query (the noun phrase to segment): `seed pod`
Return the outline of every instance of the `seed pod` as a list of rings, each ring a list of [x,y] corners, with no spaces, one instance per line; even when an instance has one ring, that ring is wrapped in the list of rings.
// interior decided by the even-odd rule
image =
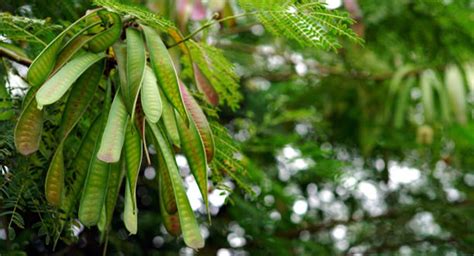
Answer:
[[[160,183],[159,182],[160,199],[163,205],[163,209],[169,214],[174,215],[177,211],[177,207],[172,184],[170,178],[166,163],[161,154],[156,154],[156,161],[157,165],[156,169],[159,175]],[[151,141],[156,149],[159,149],[159,145],[154,137],[152,133],[148,133],[149,141]]]
[[[37,104],[40,109],[45,105],[48,105],[53,103],[60,99],[77,79],[92,65],[97,62],[106,56],[103,54],[98,54],[86,53],[82,55],[75,58],[69,62],[60,70],[43,85],[38,91],[36,95]]]
[[[136,234],[137,232],[138,215],[138,211],[134,209],[134,205],[129,187],[131,186],[127,177],[126,181],[126,185],[124,203],[123,221],[127,230],[132,234]]]
[[[43,126],[43,111],[39,110],[37,107],[36,101],[34,100],[34,96],[38,88],[31,88],[25,97],[23,110],[16,125],[14,133],[15,145],[17,149],[21,154],[25,155],[29,155],[37,151],[40,143]]]
[[[147,122],[148,126],[151,130],[159,146],[159,152],[162,156],[165,162],[169,174],[176,200],[179,218],[184,240],[187,246],[196,249],[204,247],[204,240],[201,235],[197,221],[191,208],[177,167],[174,156],[170,148],[170,146],[163,136],[162,130],[155,125]]]
[[[78,122],[86,110],[90,103],[93,99],[100,82],[103,70],[105,66],[105,62],[101,61],[92,66],[83,74],[78,79],[73,86],[64,110],[59,131],[59,136],[62,140],[66,137]]]
[[[135,107],[141,85],[143,80],[146,61],[145,51],[143,39],[141,34],[138,30],[131,28],[127,28],[126,32],[127,42],[127,56],[126,54],[127,61],[126,66],[127,82],[126,87],[121,87],[122,91],[122,95],[124,99],[124,102],[130,115],[133,121],[134,117]]]
[[[127,57],[127,48],[126,44],[117,42],[113,46],[113,51],[117,63],[117,67],[118,73],[120,80],[120,88],[125,88],[127,85],[126,63]]]
[[[219,101],[219,97],[217,93],[212,85],[199,68],[194,62],[193,64],[193,69],[196,85],[200,92],[202,92],[205,97],[205,98],[211,105],[216,106],[218,105]]]
[[[169,233],[174,236],[177,236],[181,234],[181,230],[179,216],[177,212],[175,211],[172,213],[168,212],[166,208],[166,199],[164,198],[166,194],[167,186],[172,186],[171,184],[167,185],[163,184],[164,183],[162,175],[163,174],[165,173],[161,172],[159,174],[159,199],[161,215],[163,219],[163,223],[165,227],[168,232]],[[173,200],[174,202],[174,197],[173,196]],[[173,204],[176,205],[176,202]]]
[[[145,74],[141,91],[141,102],[145,115],[150,122],[155,123],[159,120],[162,114],[162,104],[157,82],[155,75],[151,69],[147,65],[145,69]]]
[[[76,155],[72,166],[75,173],[75,178],[71,187],[67,194],[64,207],[63,206],[64,212],[69,213],[72,209],[81,194],[80,194],[83,189],[85,181],[87,177],[89,168],[93,160],[97,158],[95,156],[97,143],[101,140],[102,133],[107,121],[107,114],[111,107],[111,98],[112,85],[110,80],[108,79],[106,91],[104,96],[103,113],[96,118],[89,129]],[[95,154],[91,154],[92,151]]]
[[[111,223],[114,211],[122,182],[124,175],[124,169],[122,165],[123,159],[117,163],[111,164],[109,173],[107,189],[107,193],[104,206],[102,212],[100,221],[99,221],[101,229],[103,233],[107,230]]]
[[[54,206],[60,206],[62,201],[64,190],[64,165],[63,146],[62,142],[57,148],[55,153],[50,163],[47,173],[45,184],[45,192],[46,198],[49,203]]]
[[[124,148],[125,162],[126,160],[127,178],[129,186],[126,188],[130,190],[131,199],[133,204],[132,209],[134,213],[136,210],[136,189],[138,178],[139,171],[141,166],[142,156],[142,143],[141,139],[140,134],[133,122],[129,122],[126,132],[125,139]]]
[[[179,134],[177,128],[174,109],[171,105],[166,98],[161,98],[163,99],[162,103],[163,109],[162,118],[164,126],[166,130],[168,136],[171,140],[173,144],[174,145],[179,148],[180,146],[180,141]]]
[[[94,36],[92,40],[88,44],[90,50],[95,53],[101,52],[105,50],[109,47],[116,41],[119,39],[121,33],[122,27],[122,23],[121,19],[119,15],[115,13],[102,10],[97,14],[107,21],[106,23],[111,23],[112,25],[107,29],[101,32]]]
[[[67,28],[61,32],[58,36],[49,43],[35,59],[29,67],[27,75],[27,79],[31,86],[37,86],[42,84],[47,78],[53,69],[55,65],[57,55],[59,51],[63,46],[63,40],[65,36],[70,30],[81,22],[89,16],[96,15],[96,11],[92,11],[84,16],[77,20]]]
[[[209,214],[208,193],[208,176],[207,171],[206,156],[204,146],[198,131],[193,121],[191,121],[189,127],[186,126],[179,116],[177,116],[176,119],[182,147],[192,173],[195,178],[199,188],[208,212]]]
[[[402,84],[402,88],[399,92],[397,100],[397,105],[395,111],[394,122],[394,126],[397,128],[401,128],[403,125],[406,119],[410,97],[410,92],[412,87],[413,87],[415,80],[413,77],[409,77],[406,82]]]
[[[122,101],[119,93],[115,97],[110,110],[100,145],[100,148],[97,154],[97,158],[105,162],[112,163],[119,161],[124,141],[125,135],[125,131],[128,121],[128,115],[125,106]]]
[[[207,119],[204,113],[194,98],[189,92],[185,86],[180,82],[180,89],[183,96],[184,103],[191,118],[193,120],[200,135],[205,148],[206,153],[206,157],[208,164],[212,161],[214,154],[214,149],[215,147],[213,135]]]
[[[467,122],[466,103],[466,90],[461,72],[457,66],[453,65],[449,65],[446,69],[445,82],[445,86],[446,86],[450,104],[451,109],[458,123],[463,124]]]
[[[72,169],[75,173],[75,178],[71,186],[67,192],[63,208],[64,212],[69,213],[72,209],[72,208],[76,203],[79,197],[83,187],[85,179],[86,179],[89,166],[93,157],[94,156],[90,153],[94,151],[97,139],[97,138],[101,136],[102,121],[103,119],[100,114],[93,122],[86,134],[75,157],[72,165]]]
[[[434,109],[433,88],[432,89],[433,80],[435,75],[433,71],[431,70],[425,70],[421,75],[420,81],[420,85],[422,93],[422,98],[424,113],[425,118],[427,122],[432,122],[434,119],[434,113],[435,115]]]
[[[62,50],[58,56],[52,73],[56,72],[61,68],[77,53],[81,50],[82,50],[83,46],[93,37],[91,36],[79,36],[73,40],[66,44],[66,45],[63,50]]]
[[[108,177],[110,170],[110,165],[94,157],[93,157],[89,166],[88,173],[85,181],[80,204],[78,215],[80,220],[85,226],[89,226],[96,225],[100,218],[103,205],[105,201],[108,182]],[[96,148],[94,154],[98,149],[99,144],[97,141]]]
[[[151,64],[162,90],[172,105],[176,108],[178,112],[188,124],[187,116],[180,90],[179,89],[177,73],[170,55],[165,45],[156,31],[149,27],[142,25],[147,45],[149,51]]]

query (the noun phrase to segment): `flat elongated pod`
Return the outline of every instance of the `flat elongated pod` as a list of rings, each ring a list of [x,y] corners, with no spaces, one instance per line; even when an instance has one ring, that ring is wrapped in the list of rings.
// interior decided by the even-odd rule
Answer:
[[[53,70],[53,74],[55,72],[65,65],[72,57],[73,56],[80,51],[83,47],[92,37],[93,36],[87,36],[83,35],[85,36],[80,36],[75,38],[65,46],[58,56]]]
[[[195,178],[199,188],[208,212],[209,212],[208,195],[208,176],[207,171],[206,156],[204,146],[198,131],[193,121],[191,121],[189,127],[186,126],[179,116],[176,116],[179,134],[181,141],[181,145],[185,155],[187,159],[192,173]]]
[[[117,40],[120,35],[121,29],[121,19],[117,14],[113,13],[109,13],[105,11],[101,11],[108,13],[103,15],[107,15],[108,19],[113,19],[112,26],[104,31],[101,31],[94,35],[82,35],[82,33],[88,30],[94,30],[95,27],[100,27],[97,25],[101,24],[100,18],[97,16],[93,17],[96,22],[94,22],[85,27],[70,39],[63,48],[57,58],[54,69],[53,68],[53,73],[61,68],[65,64],[70,60],[70,58],[83,49],[85,45],[89,45],[89,48],[92,52],[97,53],[106,50],[110,46]],[[118,19],[118,21],[114,20]]]
[[[163,107],[162,120],[167,133],[172,142],[175,146],[180,147],[180,140],[177,126],[175,117],[175,113],[174,109],[171,105],[166,98],[161,98],[163,99],[162,104]]]
[[[37,151],[39,147],[43,125],[43,111],[38,109],[34,96],[38,88],[31,88],[28,92],[25,98],[23,110],[16,125],[14,133],[15,146],[20,153],[24,155],[29,155]]]
[[[90,103],[93,99],[100,82],[102,73],[104,69],[105,65],[105,61],[100,61],[92,66],[83,74],[79,78],[75,83],[72,88],[71,92],[69,96],[62,116],[61,124],[59,130],[59,135],[61,139],[64,139],[70,132],[78,122],[86,110]]]
[[[123,103],[120,94],[116,94],[111,107],[100,145],[100,148],[97,154],[97,158],[105,162],[111,163],[118,162],[120,158],[120,156],[124,142],[125,135],[125,131],[127,124],[128,120],[128,116],[125,105]]]
[[[216,91],[207,78],[202,72],[198,66],[194,63],[193,64],[193,69],[195,81],[196,85],[200,92],[202,92],[205,97],[205,98],[211,105],[216,106],[219,104],[219,97]]]
[[[41,85],[47,78],[51,72],[55,64],[58,51],[62,48],[62,42],[65,34],[61,34],[57,37],[47,46],[43,50],[32,63],[29,68],[27,75],[27,79],[30,85],[35,86]]]
[[[46,82],[38,91],[36,95],[37,104],[40,109],[45,105],[48,105],[53,103],[60,99],[77,79],[92,65],[100,60],[106,56],[103,54],[86,53],[77,57],[76,57],[69,62]]]
[[[97,53],[105,50],[112,45],[115,41],[119,39],[121,33],[122,27],[122,22],[120,17],[118,14],[102,10],[97,13],[101,17],[105,20],[106,25],[111,25],[107,29],[97,34],[88,44],[91,51]]]
[[[120,80],[120,87],[124,89],[127,85],[126,63],[127,55],[127,48],[126,44],[118,42],[116,42],[113,46],[113,53],[114,53],[117,64],[118,73]]]
[[[212,160],[214,155],[215,145],[213,135],[207,119],[204,113],[199,105],[194,98],[189,92],[186,87],[180,81],[180,89],[183,96],[184,102],[189,114],[194,122],[203,142],[205,148],[207,161],[209,164]]]
[[[74,179],[72,184],[66,193],[66,197],[63,209],[67,213],[71,211],[73,206],[75,205],[79,197],[85,181],[91,160],[94,158],[91,152],[94,152],[96,144],[97,139],[101,136],[101,130],[103,126],[102,123],[103,118],[100,114],[93,122],[83,139],[79,149],[75,157],[72,165],[72,169],[75,173],[74,174]]]
[[[120,189],[124,175],[124,169],[122,165],[123,159],[117,163],[111,164],[109,174],[108,180],[107,193],[104,206],[103,207],[103,212],[100,220],[103,232],[107,230],[109,226],[110,226]]]
[[[171,214],[175,214],[177,211],[176,199],[175,198],[173,188],[167,168],[166,164],[161,154],[157,153],[155,156],[155,167],[159,176],[158,176],[161,180],[159,184],[160,188],[160,198],[163,202],[163,206],[167,213]],[[155,149],[159,149],[160,147],[155,138],[153,133],[148,129],[146,129],[146,137],[148,141],[152,143]]]
[[[405,65],[398,69],[394,74],[391,81],[390,80],[389,90],[390,94],[396,94],[400,87],[402,83],[402,81],[409,73],[413,71],[414,67],[411,65]]]
[[[166,189],[166,185],[163,185],[163,180],[161,174],[163,173],[159,173],[159,199],[161,215],[163,220],[163,223],[165,227],[168,232],[169,233],[174,236],[177,236],[181,234],[181,230],[179,216],[177,212],[176,211],[173,213],[169,213],[166,209],[166,201],[164,198],[165,193]],[[171,186],[171,184],[168,185]]]
[[[177,109],[178,113],[187,121],[186,110],[184,106],[183,101],[179,87],[177,74],[171,57],[165,45],[156,31],[149,27],[142,25],[148,49],[153,70],[165,95],[173,106]]]
[[[162,200],[163,206],[167,213],[174,215],[177,211],[176,199],[175,199],[173,187],[170,178],[165,161],[161,154],[156,154],[157,161],[158,165],[157,169],[159,174],[160,182],[160,200]],[[155,148],[160,148],[154,137],[152,140]]]
[[[27,77],[28,82],[33,86],[37,86],[42,84],[47,78],[55,66],[56,60],[57,55],[59,51],[63,46],[63,40],[65,36],[70,30],[89,16],[96,15],[96,11],[92,11],[87,14],[76,21],[67,28],[60,33],[56,38],[51,41],[33,61],[28,70]]]
[[[433,88],[437,95],[438,95],[440,112],[443,121],[449,124],[452,120],[451,110],[449,104],[449,99],[448,94],[445,87],[437,75],[433,76]]]
[[[78,215],[81,222],[86,226],[91,226],[97,224],[100,218],[103,205],[105,201],[107,189],[109,172],[110,172],[110,164],[104,162],[94,157],[90,161],[89,167],[82,194]],[[96,147],[95,152],[97,152],[99,142],[96,142]]]
[[[464,73],[465,71],[465,76],[469,91],[471,92],[474,91],[474,62],[468,62],[463,65]],[[1,48],[1,44],[0,46]]]
[[[427,122],[432,122],[434,118],[435,110],[434,112],[435,107],[434,102],[434,92],[433,87],[432,87],[434,82],[433,80],[435,75],[433,71],[431,70],[425,70],[421,75],[420,82],[420,86],[422,93],[422,99],[424,114],[425,118]]]
[[[88,172],[92,160],[96,159],[95,155],[97,150],[97,144],[100,140],[107,120],[107,114],[111,107],[112,95],[111,97],[112,86],[111,81],[108,79],[106,91],[104,96],[103,113],[97,117],[96,117],[84,138],[76,155],[72,166],[75,173],[73,183],[68,191],[63,209],[67,213],[71,212],[77,201],[81,195]]]
[[[147,123],[153,134],[159,146],[157,150],[162,156],[165,162],[169,174],[176,200],[179,218],[184,240],[187,246],[196,249],[204,247],[204,240],[202,236],[195,216],[192,210],[185,192],[175,159],[169,144],[163,135],[162,131],[155,124]]]
[[[106,229],[107,221],[106,205],[104,204],[101,210],[101,214],[99,220],[97,224],[97,227],[101,234],[101,241],[102,243],[102,239],[104,232],[105,234]]]
[[[127,54],[126,56],[127,60],[126,65],[127,83],[125,87],[123,86],[121,87],[123,99],[128,111],[131,115],[133,120],[134,115],[134,111],[140,88],[143,80],[146,61],[145,48],[143,39],[141,33],[137,30],[133,28],[127,28],[126,32]]]
[[[53,69],[52,74],[56,73],[59,69],[63,67],[74,55],[82,50],[84,45],[93,38],[93,36],[87,35],[81,35],[86,31],[92,28],[100,26],[98,25],[102,22],[98,21],[90,24],[74,34],[63,47],[57,57],[55,65]]]
[[[462,124],[466,123],[467,119],[466,104],[466,87],[464,83],[464,79],[460,69],[454,65],[449,65],[446,69],[445,74],[446,72],[445,79],[445,84],[449,99],[450,106],[452,110],[457,122]]]
[[[395,111],[394,120],[394,126],[397,128],[401,128],[406,120],[407,110],[410,98],[410,94],[411,88],[412,88],[415,81],[413,77],[411,77],[407,79],[407,80],[402,86],[398,94],[397,103]]]
[[[50,163],[47,173],[45,184],[45,195],[48,202],[49,203],[54,206],[60,206],[62,201],[64,190],[64,173],[65,169],[64,165],[63,146],[62,142],[57,148],[55,153]]]
[[[134,205],[131,194],[130,189],[126,189],[131,186],[127,177],[126,182],[126,187],[125,191],[124,204],[123,221],[127,230],[132,234],[136,234],[137,233],[138,219],[138,211],[134,209]]]
[[[130,194],[132,202],[132,209],[135,213],[136,209],[136,189],[138,178],[139,171],[141,166],[142,158],[142,145],[141,140],[140,133],[133,122],[129,122],[128,125],[125,136],[124,151],[126,166],[127,171],[126,171],[129,187],[126,189],[130,190]]]
[[[154,72],[146,65],[143,83],[141,90],[141,102],[144,113],[147,118],[150,122],[155,123],[159,120],[162,114],[162,103],[160,95],[156,78]]]

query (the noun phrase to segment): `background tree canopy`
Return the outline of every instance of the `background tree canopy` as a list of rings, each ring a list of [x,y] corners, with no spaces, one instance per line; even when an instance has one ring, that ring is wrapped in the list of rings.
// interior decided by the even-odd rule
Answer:
[[[474,118],[474,2],[470,0],[329,0],[325,1],[295,0],[290,1],[204,0],[83,1],[5,0],[0,3],[0,242],[0,254],[61,255],[65,254],[184,255],[351,255],[355,254],[410,255],[462,255],[474,253]],[[161,195],[156,180],[157,170],[143,163],[137,183],[138,233],[130,236],[122,221],[125,185],[121,187],[110,227],[106,231],[82,226],[74,210],[68,214],[48,203],[44,191],[45,176],[58,143],[56,133],[66,104],[64,100],[47,108],[38,152],[26,157],[15,150],[14,129],[28,96],[27,68],[44,47],[73,22],[98,5],[122,16],[124,23],[137,19],[159,27],[174,26],[186,44],[167,34],[164,40],[181,77],[190,82],[195,73],[194,62],[214,87],[216,99],[194,89],[192,93],[208,117],[214,135],[216,152],[227,150],[212,161],[208,194],[211,223],[207,219],[206,207],[185,156],[177,154],[176,158],[191,206],[197,217],[206,245],[197,252],[186,246],[182,238],[175,238],[164,228],[159,199]],[[82,139],[103,106],[99,104],[105,96],[106,80],[102,79],[100,89],[85,114],[65,143],[64,163],[71,165]],[[179,51],[191,51],[193,63]],[[66,171],[66,181],[75,179],[75,175]],[[150,155],[157,155],[150,146]],[[61,225],[71,227],[64,231]]]

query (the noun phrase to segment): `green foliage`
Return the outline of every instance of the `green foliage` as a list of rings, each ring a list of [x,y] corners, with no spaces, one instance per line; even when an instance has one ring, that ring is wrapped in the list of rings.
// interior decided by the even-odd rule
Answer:
[[[165,47],[170,47],[171,62],[194,98],[209,120],[215,143],[215,158],[209,162],[209,209],[213,224],[205,223],[206,207],[189,169],[184,160],[193,161],[192,150],[179,136],[185,124],[175,125],[176,112],[166,96],[160,95],[164,113],[155,126],[165,150],[155,142],[148,129],[143,130],[143,117],[150,108],[139,100],[132,120],[138,129],[136,146],[156,144],[145,148],[142,167],[136,180],[136,199],[126,184],[107,193],[106,205],[94,204],[99,223],[101,241],[108,244],[107,254],[143,255],[187,253],[186,243],[171,236],[180,234],[178,223],[192,224],[192,236],[186,235],[185,240],[199,234],[195,219],[183,221],[177,212],[173,186],[184,182],[184,190],[178,186],[181,202],[189,201],[206,243],[198,254],[213,255],[222,253],[261,255],[348,255],[354,254],[397,255],[408,251],[415,255],[469,254],[473,253],[474,176],[472,172],[474,147],[473,96],[473,52],[472,1],[378,1],[374,0],[344,1],[344,6],[359,23],[354,24],[346,12],[326,9],[322,1],[292,0],[189,1],[203,6],[208,14],[220,13],[207,21],[198,19],[198,6],[188,5],[183,15],[190,18],[177,17],[181,36],[173,22],[153,13],[176,13],[175,1],[145,1],[152,11],[129,4],[125,1],[96,1],[107,9],[122,14],[124,27],[134,27],[140,34],[143,23],[158,28]],[[64,141],[66,202],[70,205],[58,209],[47,204],[42,191],[48,164],[58,144],[58,131],[66,100],[62,99],[46,108],[42,141],[37,152],[26,158],[15,152],[12,135],[14,117],[0,123],[1,211],[1,227],[16,235],[13,240],[0,241],[0,252],[22,249],[29,254],[49,254],[56,243],[56,250],[76,254],[86,251],[98,254],[102,247],[97,242],[98,230],[89,228],[79,231],[76,196],[81,194],[86,168],[95,155],[90,153],[103,132],[100,123],[91,134],[87,132],[100,112],[108,113],[112,91],[116,93],[127,80],[124,47],[127,37],[123,32],[111,51],[107,43],[107,64],[98,87],[81,119]],[[220,104],[218,109],[195,79],[196,65],[202,72],[200,78],[217,92]],[[0,74],[15,78],[21,69],[5,60],[7,70],[0,70]],[[128,237],[120,216],[124,208],[127,221],[135,235]],[[36,55],[35,42],[23,42],[22,46],[30,56]],[[349,27],[354,27],[367,43],[362,48]],[[164,173],[168,174],[162,154],[172,169],[174,185]],[[18,116],[18,101],[12,100],[14,116]],[[275,40],[269,34],[285,37],[290,41]],[[13,61],[18,61],[0,50],[0,55]],[[117,170],[113,182],[119,182],[121,172]],[[89,51],[91,46],[83,43],[80,50]],[[192,211],[185,205],[185,215],[190,218]],[[343,46],[337,53],[325,51]],[[65,96],[78,93],[74,87]],[[197,239],[191,246],[202,246]],[[82,11],[69,19],[80,17]],[[186,159],[181,155],[186,148]],[[264,30],[254,22],[262,23]]]
[[[166,31],[166,30],[174,27],[172,22],[160,16],[153,13],[139,5],[134,5],[127,3],[122,3],[121,1],[113,0],[94,0],[94,4],[104,7],[109,10],[122,15],[129,15],[142,21],[149,25]]]
[[[20,16],[15,16],[4,12],[0,12],[0,28],[1,26],[0,35],[1,35],[11,40],[16,41],[28,41],[26,42],[41,44],[45,46],[46,45],[45,38],[49,37],[54,32],[61,28],[61,26],[53,24],[52,25],[50,21],[46,20],[37,19]]]
[[[344,36],[356,42],[361,42],[357,36],[349,27],[354,21],[345,13],[337,11],[329,11],[322,3],[309,0],[299,1],[263,1],[241,0],[239,2],[243,9],[255,13],[259,21],[272,33],[277,36],[283,36],[296,41],[302,46],[335,50],[341,46],[337,40],[337,36]]]
[[[235,111],[238,107],[238,104],[242,98],[242,96],[239,91],[239,78],[235,72],[235,69],[233,64],[227,60],[222,51],[212,46],[202,43],[198,43],[192,40],[186,43],[190,51],[192,57],[192,61],[200,67],[202,71],[216,91],[219,96],[219,100],[220,104],[226,105]],[[188,74],[192,72],[192,66],[188,58],[184,57],[183,59],[186,67],[185,71]]]

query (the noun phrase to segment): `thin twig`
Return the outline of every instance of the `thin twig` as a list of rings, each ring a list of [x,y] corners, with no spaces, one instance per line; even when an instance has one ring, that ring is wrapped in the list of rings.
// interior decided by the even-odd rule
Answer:
[[[220,23],[228,20],[246,16],[255,14],[257,12],[247,12],[236,15],[230,16],[220,19],[216,20],[212,19],[208,21],[208,22],[191,33],[185,37],[181,40],[169,46],[168,45],[168,49],[172,48],[178,45],[191,39],[197,34],[203,30],[217,23]]]
[[[8,59],[26,66],[30,66],[32,62],[29,58],[22,56],[21,56],[11,51],[6,50],[8,49],[0,48],[0,57],[4,57]]]

